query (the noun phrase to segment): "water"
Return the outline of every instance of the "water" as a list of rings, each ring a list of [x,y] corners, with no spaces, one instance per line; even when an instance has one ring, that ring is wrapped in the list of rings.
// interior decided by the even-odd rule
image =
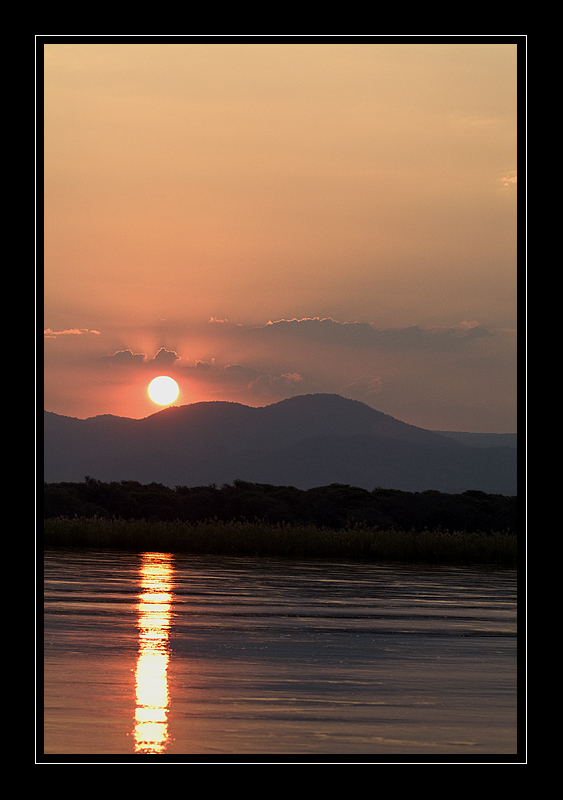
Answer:
[[[123,755],[124,760],[182,756],[231,762],[235,756],[274,755],[321,763],[324,756],[361,756],[412,755],[413,761],[437,754],[462,760],[516,753],[516,572],[480,569],[207,557],[94,550],[49,550],[45,555],[44,753],[50,755]]]

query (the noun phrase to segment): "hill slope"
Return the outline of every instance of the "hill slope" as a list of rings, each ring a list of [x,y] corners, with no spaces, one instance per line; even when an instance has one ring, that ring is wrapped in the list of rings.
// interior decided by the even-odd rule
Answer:
[[[205,402],[166,409],[140,420],[105,415],[81,420],[45,412],[45,482],[82,481],[87,474],[102,481],[132,480],[184,486],[231,483],[236,479],[306,488],[342,482],[371,490],[376,487],[418,491],[430,489],[446,492],[461,492],[471,489],[506,495],[516,494],[516,449],[508,447],[476,448],[438,433],[409,425],[353,400],[334,395],[302,395],[266,407],[254,408],[230,402]]]

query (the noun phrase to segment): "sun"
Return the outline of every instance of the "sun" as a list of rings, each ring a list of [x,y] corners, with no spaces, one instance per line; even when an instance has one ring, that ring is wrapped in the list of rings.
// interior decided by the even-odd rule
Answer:
[[[173,402],[178,397],[179,391],[179,387],[175,380],[167,376],[158,376],[150,384],[148,388],[148,392],[151,399],[156,403],[160,405],[167,405]]]

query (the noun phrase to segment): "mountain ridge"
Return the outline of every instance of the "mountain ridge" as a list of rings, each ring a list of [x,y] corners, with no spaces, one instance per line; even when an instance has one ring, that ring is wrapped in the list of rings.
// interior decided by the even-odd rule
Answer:
[[[226,401],[210,401],[166,408],[139,420],[105,414],[82,420],[45,411],[45,482],[78,481],[88,475],[104,481],[134,480],[171,486],[233,483],[236,479],[309,488],[321,484],[344,483],[370,489],[377,487],[415,491],[431,489],[453,493],[470,489],[502,494],[516,494],[516,451],[510,447],[478,448],[437,432],[412,426],[359,402],[331,394],[302,395],[257,408]]]

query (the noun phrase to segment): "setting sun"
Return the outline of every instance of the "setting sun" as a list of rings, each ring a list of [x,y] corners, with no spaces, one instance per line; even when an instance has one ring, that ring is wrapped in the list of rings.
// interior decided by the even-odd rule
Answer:
[[[167,376],[159,376],[152,381],[148,388],[148,392],[151,399],[156,403],[160,405],[166,405],[172,403],[177,397],[179,393],[179,387],[175,380]]]

